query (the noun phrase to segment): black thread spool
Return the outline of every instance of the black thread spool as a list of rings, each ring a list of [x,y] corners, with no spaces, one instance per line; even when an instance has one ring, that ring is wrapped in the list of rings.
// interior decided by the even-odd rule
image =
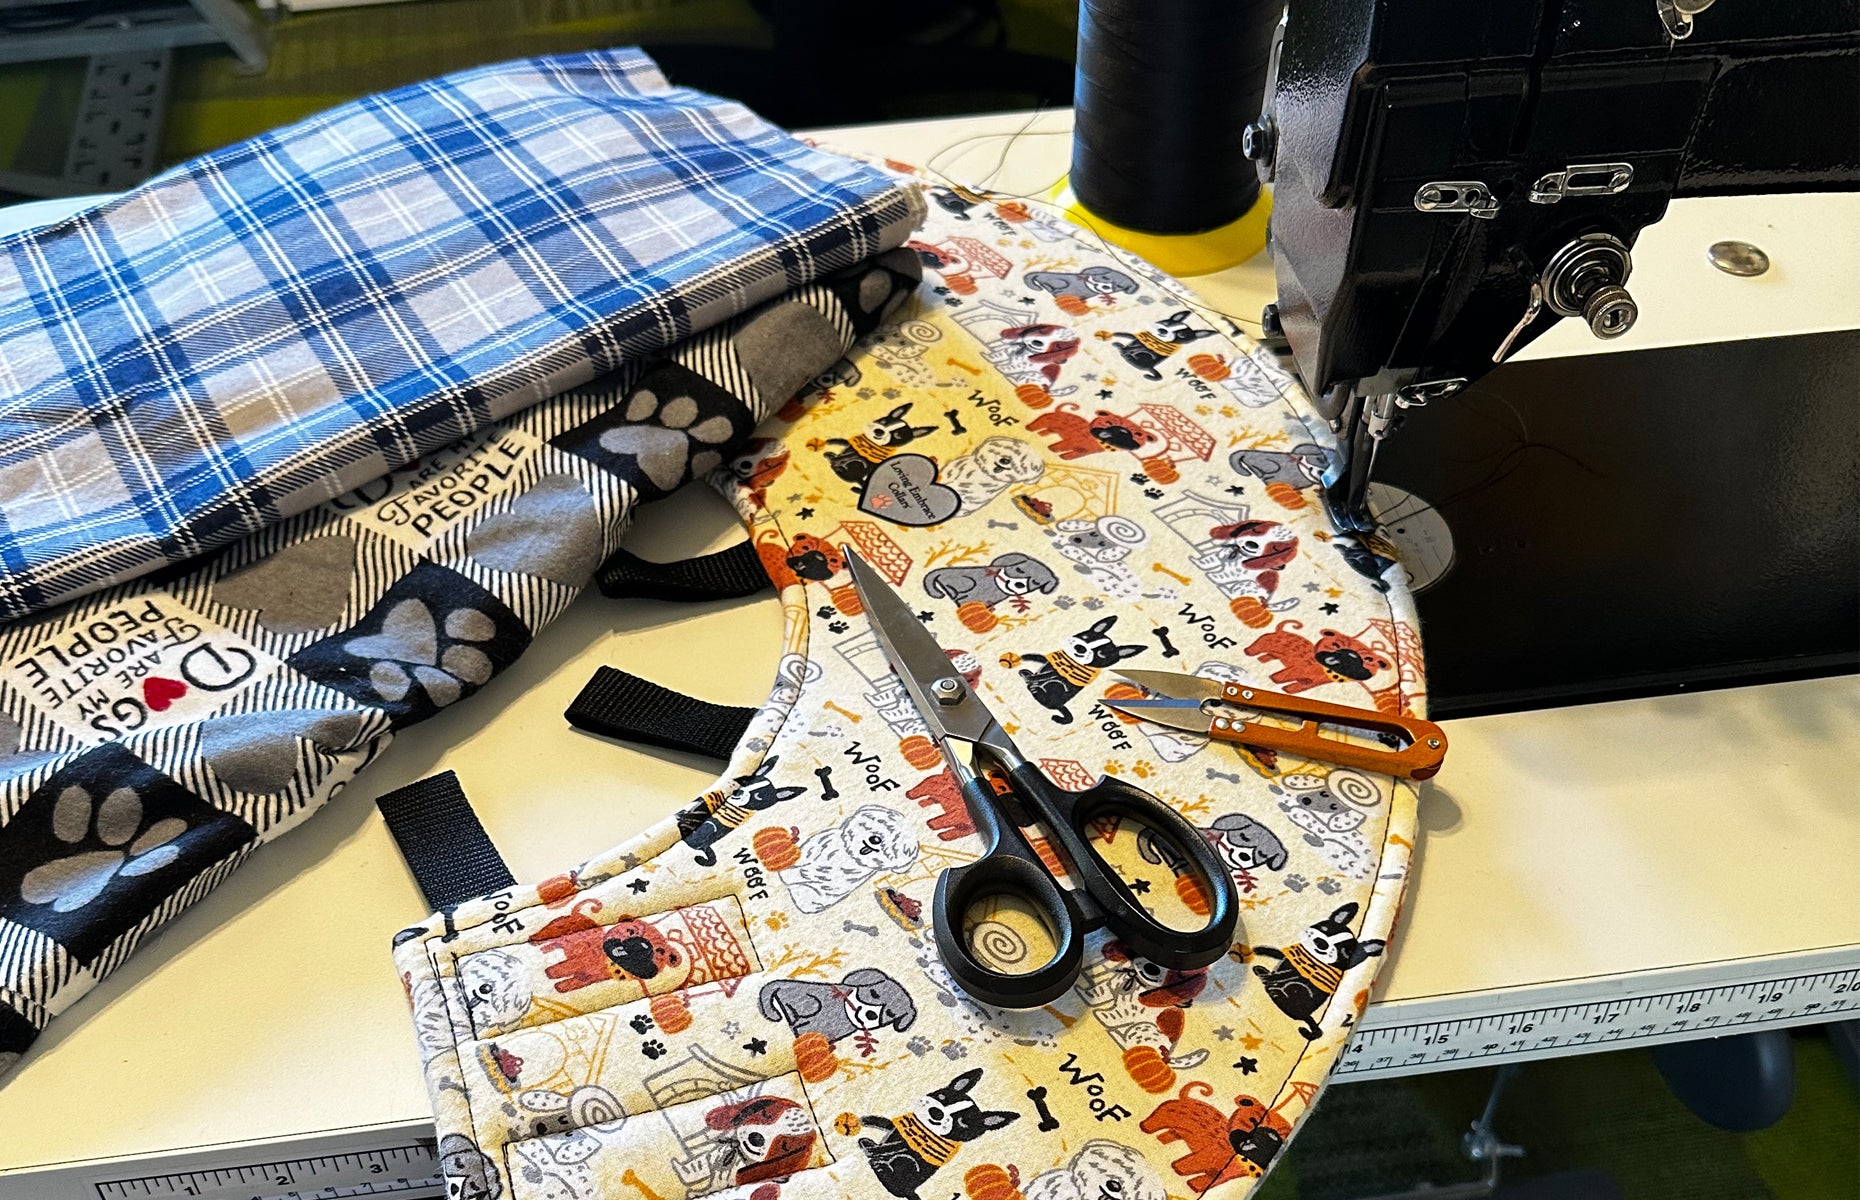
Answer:
[[[1260,195],[1255,167],[1242,150],[1242,130],[1260,115],[1273,33],[1283,10],[1283,0],[1081,0],[1070,189],[1082,208],[1116,225],[1145,234],[1192,235],[1222,228],[1246,215]]]

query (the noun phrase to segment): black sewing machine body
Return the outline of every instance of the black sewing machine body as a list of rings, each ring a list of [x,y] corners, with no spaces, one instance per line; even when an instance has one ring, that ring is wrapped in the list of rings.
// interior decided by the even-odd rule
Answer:
[[[1249,142],[1275,189],[1271,231],[1279,300],[1266,314],[1343,445],[1326,497],[1340,525],[1370,531],[1369,475],[1441,501],[1459,547],[1459,568],[1421,601],[1439,715],[1818,673],[1860,666],[1860,439],[1853,405],[1860,333],[1496,365],[1568,315],[1608,338],[1633,324],[1632,247],[1674,198],[1860,188],[1860,0],[1511,0],[1291,0],[1267,107]]]

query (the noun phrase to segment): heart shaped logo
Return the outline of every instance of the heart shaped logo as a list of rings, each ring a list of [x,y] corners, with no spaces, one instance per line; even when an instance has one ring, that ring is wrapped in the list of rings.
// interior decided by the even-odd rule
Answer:
[[[953,489],[937,481],[937,465],[931,458],[916,454],[898,454],[876,464],[866,480],[859,504],[861,511],[898,524],[915,527],[935,525],[955,515],[960,507],[960,497]]]
[[[164,712],[169,708],[173,701],[185,695],[188,689],[184,683],[170,678],[158,676],[149,676],[142,681],[142,692],[148,708],[155,712]]]

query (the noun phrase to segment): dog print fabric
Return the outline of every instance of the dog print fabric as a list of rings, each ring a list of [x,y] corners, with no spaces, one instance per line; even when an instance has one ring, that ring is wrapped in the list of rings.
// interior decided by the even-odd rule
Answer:
[[[732,498],[785,606],[785,642],[776,684],[714,789],[645,835],[546,881],[469,901],[400,933],[396,948],[454,1188],[491,1199],[662,1200],[721,1194],[761,1200],[1086,1200],[1244,1195],[1274,1163],[1348,1041],[1388,947],[1415,831],[1412,785],[1278,754],[1235,749],[1118,716],[1101,701],[1133,694],[1116,667],[1179,669],[1389,711],[1421,711],[1422,663],[1404,576],[1379,542],[1344,539],[1330,527],[1313,490],[1333,442],[1278,363],[1168,280],[1067,227],[968,189],[932,188],[929,220],[912,245],[927,274],[911,305],[771,418],[712,478]],[[1074,789],[1112,772],[1170,801],[1214,842],[1241,894],[1241,935],[1225,959],[1194,972],[1161,968],[1095,932],[1077,986],[1043,1009],[999,1010],[964,995],[938,961],[929,920],[938,874],[982,850],[958,789],[867,624],[845,563],[854,550],[908,599],[970,683],[1053,781]],[[1197,925],[1208,902],[1173,845],[1112,817],[1086,831],[1161,921]],[[1012,898],[993,897],[962,918],[972,945],[999,966],[1042,960],[1041,929]]]
[[[0,1074],[13,1065],[41,1027],[121,962],[140,940],[224,878],[256,845],[286,832],[335,793],[398,731],[468,698],[511,664],[584,586],[616,544],[634,506],[729,461],[761,418],[834,361],[921,277],[914,252],[901,248],[725,323],[606,385],[566,393],[246,541],[174,578],[140,581],[0,631]],[[542,962],[558,1012],[610,1005],[656,987],[702,983],[704,962],[655,960],[662,943],[565,929],[552,937],[469,964],[478,1005],[502,1008],[518,968]],[[592,901],[562,916],[591,928],[614,924]],[[692,837],[717,842],[726,830],[718,825]]]

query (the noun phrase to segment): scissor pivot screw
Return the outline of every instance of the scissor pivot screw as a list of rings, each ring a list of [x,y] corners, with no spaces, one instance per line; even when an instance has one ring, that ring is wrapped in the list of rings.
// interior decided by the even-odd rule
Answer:
[[[1436,738],[1427,738],[1427,744],[1430,749],[1438,749],[1441,744],[1440,739]]]
[[[953,677],[942,677],[932,683],[931,690],[936,700],[943,705],[954,705],[963,698],[963,689],[961,681]]]

